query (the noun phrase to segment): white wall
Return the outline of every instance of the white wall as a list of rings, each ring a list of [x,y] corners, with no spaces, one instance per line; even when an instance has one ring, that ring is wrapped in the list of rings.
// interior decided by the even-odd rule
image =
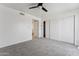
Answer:
[[[39,38],[43,37],[42,36],[42,27],[41,23],[42,23],[40,19],[39,21]]]
[[[74,41],[76,45],[79,45],[79,9],[77,9],[75,10],[70,11],[57,15],[53,16],[50,20],[50,38],[53,39],[66,42],[73,43],[74,45]],[[75,28],[74,27],[74,19],[75,21]],[[74,28],[75,30],[75,31],[74,33]],[[75,15],[75,19],[74,18]],[[74,38],[75,38],[75,39],[74,40]]]
[[[1,5],[0,6],[0,47],[3,47],[11,45],[22,42],[30,40],[32,40],[32,19],[40,19],[38,18],[37,18],[28,14],[24,13],[26,14],[24,16],[19,14],[21,11],[19,11],[9,8],[5,7]]]
[[[51,39],[49,38],[50,36],[49,31],[50,25],[49,27],[50,23],[49,20],[46,20],[46,38]]]

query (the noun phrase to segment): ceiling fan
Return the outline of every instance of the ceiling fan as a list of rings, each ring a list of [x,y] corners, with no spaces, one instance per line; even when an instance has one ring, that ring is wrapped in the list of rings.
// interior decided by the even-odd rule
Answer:
[[[40,6],[41,6],[43,11],[48,12],[48,10],[47,9],[43,7],[43,3],[38,3],[37,6],[30,7],[29,9],[38,8]]]

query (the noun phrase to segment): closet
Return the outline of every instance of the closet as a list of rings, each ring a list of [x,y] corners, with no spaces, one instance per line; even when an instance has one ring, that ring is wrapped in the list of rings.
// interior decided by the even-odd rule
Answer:
[[[50,38],[53,39],[60,41],[68,42],[68,43],[76,44],[76,41],[79,37],[78,38],[75,38],[75,35],[77,31],[79,31],[79,28],[77,29],[77,31],[75,30],[76,28],[75,25],[78,25],[79,22],[79,20],[75,22],[75,18],[76,16],[75,15],[72,15],[72,16],[67,16],[68,17],[56,18],[50,21]],[[78,22],[77,24],[75,23]],[[77,33],[79,35],[79,33]],[[76,31],[76,32],[75,31]]]

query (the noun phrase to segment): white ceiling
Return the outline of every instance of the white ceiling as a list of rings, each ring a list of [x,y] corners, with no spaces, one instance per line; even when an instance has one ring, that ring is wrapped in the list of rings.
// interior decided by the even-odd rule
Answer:
[[[39,6],[39,8],[31,9],[29,11],[29,7],[37,5],[37,3],[7,3],[5,4],[6,3],[0,5],[5,5],[7,7],[13,8],[18,10],[23,11],[30,14],[34,15],[38,17],[45,17],[47,15],[52,15],[64,12],[69,11],[74,9],[78,9],[79,7],[79,3],[44,3],[43,7],[44,5],[45,9],[46,7],[48,11],[47,13],[43,11]]]

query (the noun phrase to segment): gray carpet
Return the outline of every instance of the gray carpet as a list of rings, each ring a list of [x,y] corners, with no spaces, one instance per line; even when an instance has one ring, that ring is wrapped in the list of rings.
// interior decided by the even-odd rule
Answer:
[[[78,51],[77,47],[74,46],[74,45],[63,42],[52,40],[44,39],[41,39],[37,40],[33,40],[25,42],[10,46],[2,48],[0,48],[0,55],[5,56],[78,56],[79,54],[79,49]]]

